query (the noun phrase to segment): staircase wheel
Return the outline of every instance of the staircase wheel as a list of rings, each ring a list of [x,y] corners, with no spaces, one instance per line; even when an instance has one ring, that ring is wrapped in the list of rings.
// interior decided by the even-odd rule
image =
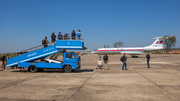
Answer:
[[[37,70],[36,66],[31,66],[29,67],[30,71],[30,72],[34,73],[38,71]]]
[[[64,71],[67,73],[73,72],[72,71],[72,67],[68,65],[64,67]]]

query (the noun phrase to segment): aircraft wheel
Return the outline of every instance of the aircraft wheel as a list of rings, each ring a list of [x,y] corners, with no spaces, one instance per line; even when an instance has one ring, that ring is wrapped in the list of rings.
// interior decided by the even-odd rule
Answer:
[[[73,72],[72,71],[72,67],[68,65],[64,67],[64,71],[67,73]]]
[[[29,67],[30,71],[30,72],[34,73],[38,71],[37,70],[36,66],[31,66]]]

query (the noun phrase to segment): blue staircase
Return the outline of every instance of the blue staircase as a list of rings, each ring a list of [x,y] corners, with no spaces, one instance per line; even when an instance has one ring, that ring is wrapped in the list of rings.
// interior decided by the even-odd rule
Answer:
[[[48,56],[62,51],[62,49],[69,50],[83,50],[87,48],[84,45],[84,44],[83,40],[57,40],[56,43],[56,45],[48,46],[50,47],[43,48],[29,52],[25,54],[20,55],[12,58],[8,59],[7,63],[7,67],[15,66],[16,65],[20,62],[27,62],[37,60]]]

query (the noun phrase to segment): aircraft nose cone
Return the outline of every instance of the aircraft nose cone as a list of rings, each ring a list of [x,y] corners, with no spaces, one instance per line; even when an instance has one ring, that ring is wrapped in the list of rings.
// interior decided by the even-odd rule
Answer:
[[[92,51],[91,54],[95,54],[96,53],[96,49],[95,51]]]

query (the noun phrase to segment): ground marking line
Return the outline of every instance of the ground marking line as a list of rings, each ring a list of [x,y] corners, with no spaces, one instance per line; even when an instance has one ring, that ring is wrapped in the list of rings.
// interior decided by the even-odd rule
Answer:
[[[137,71],[133,69],[132,70],[134,71],[145,78],[146,79],[152,83],[157,86],[161,89],[163,90],[175,98],[179,100],[179,98],[174,95],[159,85],[149,79]]]
[[[68,101],[81,89],[84,85],[95,73],[94,71],[93,74],[81,85],[75,93],[71,95],[71,97],[66,100]]]

